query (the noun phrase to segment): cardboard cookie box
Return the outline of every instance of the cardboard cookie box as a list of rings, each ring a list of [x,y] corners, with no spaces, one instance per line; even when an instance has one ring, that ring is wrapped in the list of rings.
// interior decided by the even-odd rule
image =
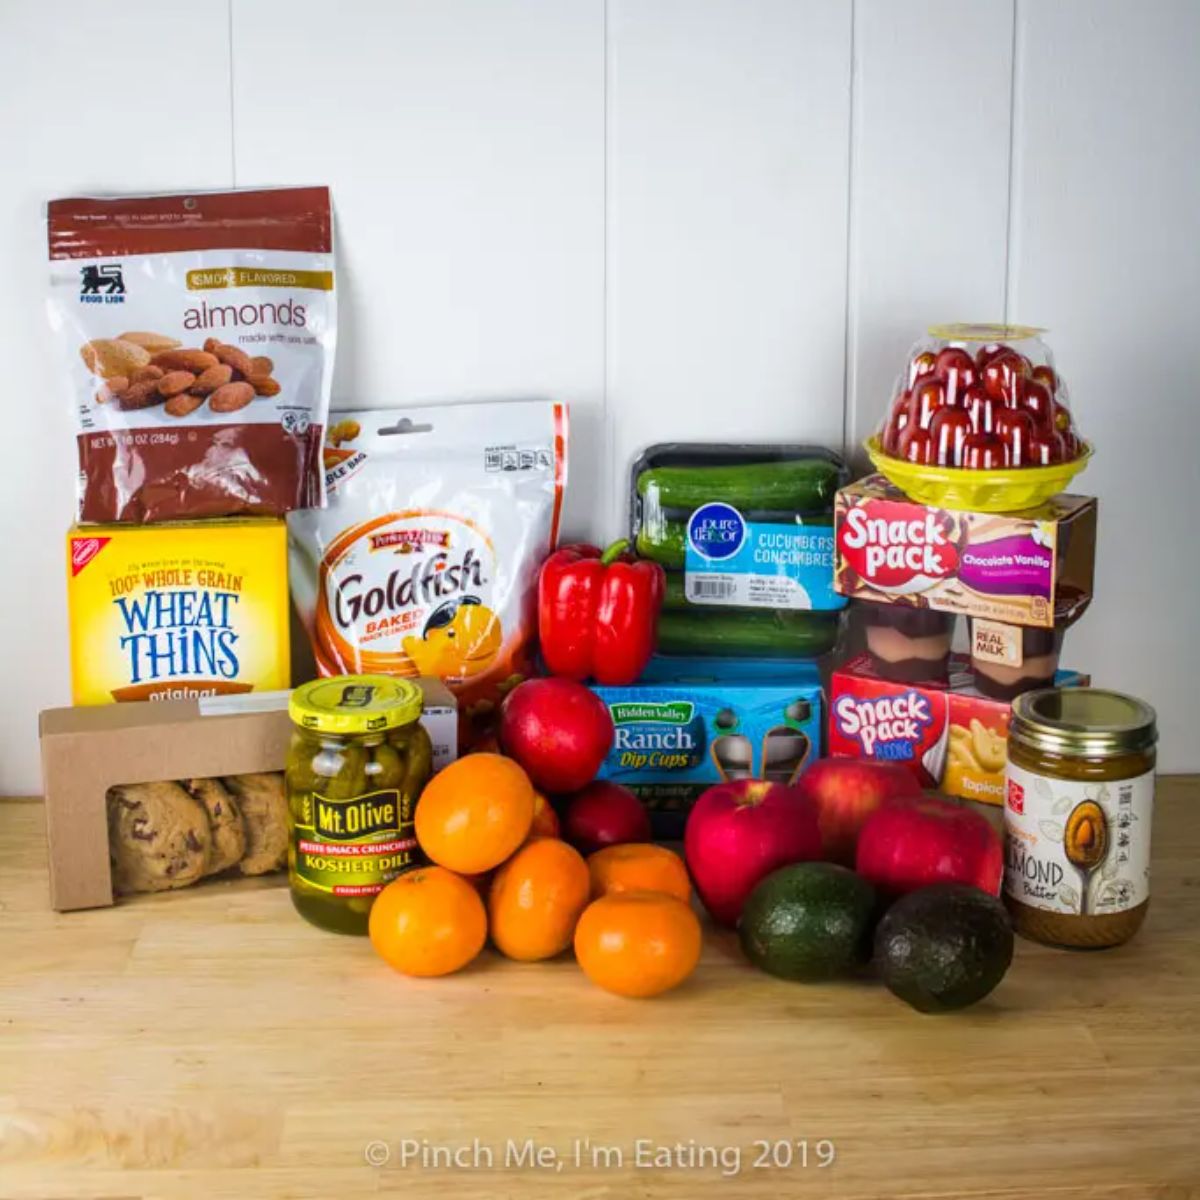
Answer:
[[[1077,620],[1092,598],[1097,516],[1096,499],[1063,494],[1038,507],[1014,514],[959,512],[927,506],[911,500],[878,474],[838,490],[834,513],[835,587],[842,595],[884,603],[915,597],[929,609],[1023,626],[1047,628]]]
[[[115,902],[110,831],[116,824],[122,786],[181,781],[199,784],[221,781],[238,798],[239,779],[245,782],[245,803],[256,805],[254,820],[271,828],[257,831],[273,856],[286,849],[286,816],[280,772],[284,770],[293,727],[287,711],[288,691],[50,709],[40,715],[40,730],[52,908],[61,911],[106,906]],[[435,770],[454,760],[457,750],[457,713],[453,696],[439,679],[420,679],[426,702],[422,721],[433,742]],[[260,853],[255,863],[230,858],[224,869],[231,873],[256,874],[284,865],[276,857],[267,862]],[[208,808],[214,847],[218,844],[217,813]],[[254,853],[248,837],[243,854]],[[178,794],[171,786],[166,799]],[[161,820],[173,819],[165,810]]]
[[[981,695],[973,686],[969,658],[951,655],[948,684],[893,682],[873,675],[867,654],[854,658],[833,673],[830,684],[828,736],[828,754],[900,764],[910,770],[926,788],[936,788],[947,795],[999,806],[1003,804],[1007,737],[1012,704]],[[1078,672],[1059,670],[1053,682],[1056,687],[1088,686],[1089,677]]]

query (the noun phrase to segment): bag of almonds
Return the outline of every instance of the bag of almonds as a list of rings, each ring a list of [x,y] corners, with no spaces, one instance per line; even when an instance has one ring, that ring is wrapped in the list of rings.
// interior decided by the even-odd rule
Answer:
[[[324,504],[323,433],[329,406],[336,335],[336,304],[331,201],[327,187],[310,187],[109,198],[63,198],[48,205],[50,277],[49,316],[59,341],[73,408],[79,456],[78,519],[84,522],[145,522],[198,517],[280,513]]]

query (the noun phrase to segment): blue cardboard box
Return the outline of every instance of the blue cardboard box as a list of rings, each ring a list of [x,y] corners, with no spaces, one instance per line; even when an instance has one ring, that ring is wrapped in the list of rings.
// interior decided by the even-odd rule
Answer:
[[[790,784],[820,755],[824,702],[818,672],[811,662],[655,657],[638,683],[624,687],[593,687],[610,709],[615,729],[614,745],[600,770],[600,777],[622,784],[637,793],[650,811],[657,837],[679,838],[692,802],[709,786],[734,779],[757,778]]]

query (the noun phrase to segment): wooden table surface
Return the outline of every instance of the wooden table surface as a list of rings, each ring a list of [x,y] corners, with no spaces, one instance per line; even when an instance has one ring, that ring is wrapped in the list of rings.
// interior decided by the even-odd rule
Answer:
[[[621,1000],[591,987],[571,961],[522,966],[487,953],[467,972],[441,980],[411,981],[389,971],[364,941],[321,933],[296,917],[281,881],[219,883],[108,909],[59,915],[48,911],[40,803],[0,803],[0,1198],[313,1198],[340,1200],[398,1194],[426,1197],[974,1197],[1183,1198],[1200,1194],[1200,780],[1160,780],[1151,915],[1137,940],[1112,952],[1068,953],[1020,942],[1013,969],[990,999],[960,1015],[923,1017],[868,982],[808,986],[772,980],[744,964],[730,935],[709,931],[703,965],[679,992],[651,1001]],[[833,1143],[835,1162],[820,1167],[822,1142]],[[458,1166],[435,1164],[458,1147]]]

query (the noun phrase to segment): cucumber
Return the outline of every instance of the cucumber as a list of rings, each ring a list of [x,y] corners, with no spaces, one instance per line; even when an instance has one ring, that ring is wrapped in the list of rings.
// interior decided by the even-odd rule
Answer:
[[[825,509],[831,505],[838,484],[839,466],[820,457],[733,465],[656,467],[642,471],[637,478],[637,493],[664,508],[694,510],[707,502],[721,501],[739,508],[772,511],[808,511]]]
[[[683,520],[666,519],[643,525],[638,532],[636,540],[637,553],[642,557],[653,559],[666,568],[682,569],[685,565],[687,544],[687,523]],[[799,523],[806,527],[817,526],[832,527],[832,517],[824,514],[810,519],[802,519]]]
[[[839,628],[839,614],[796,611],[709,609],[698,607],[680,611],[662,611],[658,625],[658,651],[665,654],[728,657],[746,656],[796,658],[816,658],[832,649],[836,642]]]
[[[686,576],[682,573],[668,570],[665,574],[665,583],[663,609],[674,610],[690,608],[692,604],[686,598]]]
[[[685,565],[687,540],[685,523],[681,521],[663,521],[658,523],[655,532],[645,526],[639,529],[636,540],[636,550],[640,557],[652,559],[667,568],[682,569]]]

